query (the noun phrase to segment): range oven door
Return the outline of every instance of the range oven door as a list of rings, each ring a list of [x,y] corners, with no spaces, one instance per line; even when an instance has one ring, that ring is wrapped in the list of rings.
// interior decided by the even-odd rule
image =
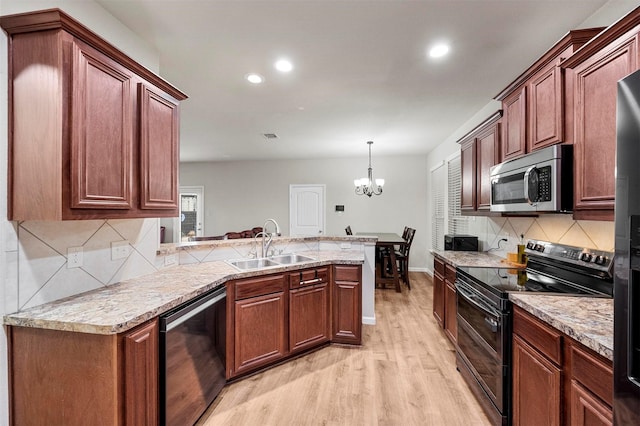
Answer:
[[[503,313],[493,306],[478,292],[459,280],[456,283],[457,292],[458,350],[460,356],[476,379],[491,402],[503,416],[507,416],[508,406],[509,384],[509,339],[510,327],[508,313]]]

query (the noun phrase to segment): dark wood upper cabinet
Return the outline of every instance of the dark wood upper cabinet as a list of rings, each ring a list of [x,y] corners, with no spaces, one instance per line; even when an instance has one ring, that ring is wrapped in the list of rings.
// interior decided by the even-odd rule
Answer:
[[[617,90],[617,81],[638,69],[638,34],[640,30],[640,7],[623,18],[601,33],[582,49],[561,64],[574,87],[574,106],[572,118],[574,125],[574,166],[575,170],[574,189],[574,219],[590,220],[613,220],[615,199],[616,108]]]
[[[558,143],[566,141],[564,129],[565,117],[564,113],[566,96],[563,72],[560,66],[562,60],[568,57],[596,35],[601,32],[602,28],[587,29],[570,31],[506,88],[496,96],[496,100],[502,101],[504,115],[502,130],[501,154],[500,161],[516,158],[534,150]]]
[[[0,24],[9,36],[9,97],[8,220],[50,220],[155,217],[175,217],[178,213],[179,114],[178,104],[186,95],[127,56],[78,22],[58,9],[0,17]]]
[[[458,141],[461,146],[461,210],[466,214],[482,211],[488,211],[490,207],[491,184],[490,179],[490,168],[499,162],[500,143],[501,139],[500,124],[502,112],[498,111]]]
[[[526,153],[526,87],[522,87],[521,89],[511,94],[503,100],[504,121],[503,140],[501,147],[502,156],[501,161],[518,157]]]

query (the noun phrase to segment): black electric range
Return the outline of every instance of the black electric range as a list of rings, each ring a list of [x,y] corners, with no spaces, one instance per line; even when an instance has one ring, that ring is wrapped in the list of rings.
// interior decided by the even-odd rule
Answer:
[[[457,368],[471,387],[485,411],[495,424],[509,425],[511,421],[511,355],[512,309],[509,294],[515,292],[526,292],[611,298],[613,293],[612,265],[614,253],[535,240],[527,242],[525,253],[528,259],[526,269],[474,267],[458,267],[456,280],[458,332],[457,349]]]

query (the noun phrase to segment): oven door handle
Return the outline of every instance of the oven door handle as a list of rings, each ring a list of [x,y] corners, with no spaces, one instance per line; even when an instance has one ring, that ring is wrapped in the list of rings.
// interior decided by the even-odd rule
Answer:
[[[491,322],[492,330],[494,326],[497,331],[498,321],[497,321],[500,317],[500,312],[496,309],[485,303],[476,299],[473,294],[462,285],[456,281],[456,287],[458,294],[470,303],[485,313],[494,318],[495,325]]]

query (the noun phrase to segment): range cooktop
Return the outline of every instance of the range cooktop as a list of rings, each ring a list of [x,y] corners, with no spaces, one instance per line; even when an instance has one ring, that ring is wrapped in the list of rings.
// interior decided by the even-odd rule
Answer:
[[[480,287],[494,295],[503,298],[507,298],[509,292],[527,292],[550,293],[570,295],[587,295],[599,297],[612,297],[613,287],[613,282],[611,270],[613,262],[613,253],[609,252],[565,245],[536,240],[527,241],[525,252],[528,258],[527,269],[474,267],[457,267],[459,278],[468,283]]]

